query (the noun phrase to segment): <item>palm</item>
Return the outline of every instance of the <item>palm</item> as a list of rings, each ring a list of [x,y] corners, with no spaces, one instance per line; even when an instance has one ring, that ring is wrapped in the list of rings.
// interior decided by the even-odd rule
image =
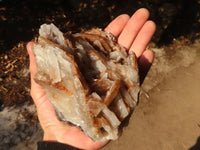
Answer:
[[[33,76],[36,74],[37,68],[34,56],[32,52],[32,47],[33,43],[31,41],[27,46],[28,51],[30,59],[31,84],[31,95],[36,105],[39,119],[42,127],[44,131],[44,140],[49,141],[55,141],[66,144],[71,145],[78,148],[85,149],[97,149],[105,145],[107,142],[102,143],[94,142],[80,130],[78,128],[70,126],[67,124],[58,120],[53,105],[49,101],[46,94],[45,90],[33,80]],[[133,50],[138,58],[139,69],[143,71],[141,75],[143,79],[145,74],[148,70],[153,60],[153,55],[152,51],[145,49],[155,31],[155,24],[151,21],[147,21],[149,14],[146,9],[139,9],[131,18],[127,15],[122,15],[118,17],[109,24],[104,30],[110,32],[114,36],[118,38],[118,43],[124,47],[129,51]]]

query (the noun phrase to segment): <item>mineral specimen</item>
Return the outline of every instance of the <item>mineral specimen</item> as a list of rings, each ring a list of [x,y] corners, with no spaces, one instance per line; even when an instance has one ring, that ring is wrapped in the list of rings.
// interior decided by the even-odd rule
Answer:
[[[140,88],[139,83],[139,78],[136,58],[134,53],[127,54],[126,50],[124,48],[117,44],[116,40],[112,35],[97,28],[81,33],[73,34],[69,32],[64,34],[53,24],[43,24],[40,28],[39,33],[38,42],[34,44],[33,49],[37,65],[37,73],[34,78],[36,82],[45,88],[48,98],[54,106],[58,116],[62,121],[69,122],[80,127],[92,140],[102,142],[110,139],[114,140],[118,138],[119,134],[119,127],[121,123],[132,111],[136,105]]]

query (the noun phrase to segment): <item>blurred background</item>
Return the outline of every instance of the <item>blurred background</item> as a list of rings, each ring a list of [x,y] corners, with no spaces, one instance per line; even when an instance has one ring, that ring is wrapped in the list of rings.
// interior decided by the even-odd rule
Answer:
[[[120,14],[125,13],[131,15],[138,9],[144,7],[148,9],[151,14],[150,19],[156,22],[158,28],[153,41],[160,45],[168,44],[175,38],[186,37],[192,40],[196,37],[195,33],[200,31],[199,25],[200,21],[200,0],[154,0],[150,1],[146,0],[108,0],[110,1],[102,0],[56,0],[58,1],[50,0],[30,0],[32,1],[24,0],[0,0],[0,52],[2,53],[11,48],[19,42],[31,40],[37,33],[39,26],[43,23],[48,23],[52,22],[58,26],[64,32],[71,30],[72,31],[77,32],[84,28],[88,29],[95,26],[104,28],[110,21]]]

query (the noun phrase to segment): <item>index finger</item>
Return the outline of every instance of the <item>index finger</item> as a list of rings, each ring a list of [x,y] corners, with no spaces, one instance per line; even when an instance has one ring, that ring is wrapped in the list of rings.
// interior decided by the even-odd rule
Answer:
[[[123,14],[119,16],[112,21],[105,29],[105,31],[109,32],[110,33],[115,37],[118,37],[119,35],[122,31],[124,27],[128,21],[130,17],[128,16],[130,15],[124,14]]]

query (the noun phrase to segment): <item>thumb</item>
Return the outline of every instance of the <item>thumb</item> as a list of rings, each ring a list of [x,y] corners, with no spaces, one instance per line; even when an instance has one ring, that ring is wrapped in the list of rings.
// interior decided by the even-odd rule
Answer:
[[[37,66],[34,54],[32,50],[32,49],[34,42],[29,42],[27,45],[27,50],[29,55],[30,63],[29,70],[30,68],[31,84],[31,95],[33,99],[35,104],[36,104],[36,106],[40,105],[39,103],[41,102],[39,101],[42,97],[46,95],[46,93],[43,87],[36,83],[34,79],[34,77],[37,71]]]
[[[36,62],[33,51],[32,52],[32,48],[34,44],[34,42],[29,42],[27,45],[27,50],[29,55],[30,63],[30,68],[31,76],[34,76],[35,75],[37,71],[37,67]]]
[[[41,86],[35,82],[34,77],[37,72],[37,66],[34,54],[32,50],[33,44],[34,44],[33,42],[29,42],[27,45],[27,49],[29,56],[30,61],[30,65],[31,83],[31,95],[34,102],[37,108],[38,115],[40,122],[43,127],[43,129],[46,124],[51,124],[52,120],[56,121],[56,122],[58,121],[56,116],[54,108],[50,101],[48,100],[45,89]]]

